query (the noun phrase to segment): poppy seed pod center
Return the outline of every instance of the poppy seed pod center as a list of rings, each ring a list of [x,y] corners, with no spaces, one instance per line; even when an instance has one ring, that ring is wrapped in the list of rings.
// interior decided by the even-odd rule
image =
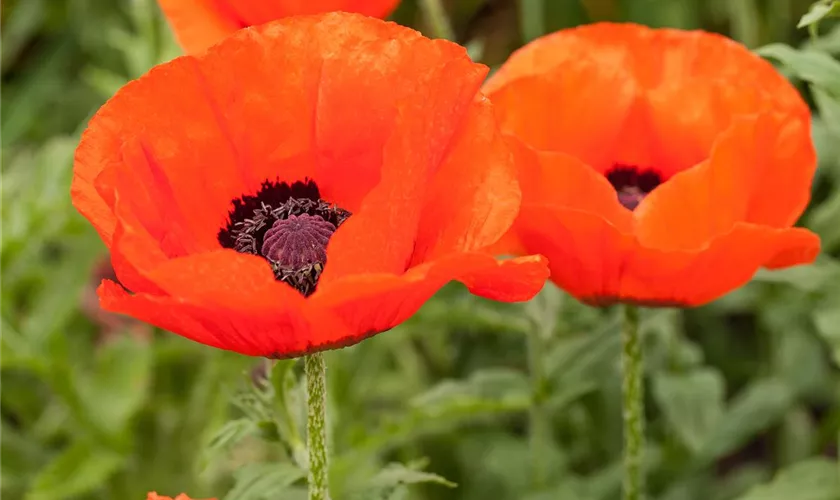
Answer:
[[[654,170],[650,169],[640,170],[638,167],[618,164],[614,166],[611,170],[607,172],[606,177],[616,191],[620,203],[626,208],[633,211],[645,197],[662,182],[660,175]]]
[[[290,184],[283,182],[264,182],[257,194],[244,196],[233,201],[228,223],[217,235],[221,246],[243,253],[261,256],[268,261],[277,280],[287,283],[306,297],[314,292],[327,259],[326,249],[333,232],[352,214],[321,199],[319,189],[312,180]]]
[[[286,219],[276,220],[264,236],[261,252],[267,259],[281,266],[292,268],[297,268],[318,263],[323,265],[326,261],[326,247],[332,234],[336,230],[335,226],[318,215],[311,215],[304,213],[298,216],[293,214]]]

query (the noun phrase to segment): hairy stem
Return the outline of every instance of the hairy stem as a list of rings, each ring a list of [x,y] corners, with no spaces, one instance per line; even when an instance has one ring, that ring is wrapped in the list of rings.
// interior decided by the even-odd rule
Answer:
[[[307,389],[308,414],[307,421],[307,439],[309,463],[308,485],[309,491],[308,500],[330,500],[328,480],[328,458],[326,436],[326,366],[323,353],[315,353],[304,358]]]
[[[644,472],[642,467],[644,443],[644,411],[643,360],[639,336],[639,312],[637,307],[632,305],[625,305],[622,332],[622,355],[621,359],[623,386],[624,473],[623,482],[623,500],[644,500]]]

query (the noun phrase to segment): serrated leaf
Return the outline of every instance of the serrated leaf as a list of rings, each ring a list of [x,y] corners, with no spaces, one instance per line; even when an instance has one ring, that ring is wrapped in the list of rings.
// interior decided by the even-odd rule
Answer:
[[[235,483],[231,491],[225,496],[223,500],[276,500],[296,482],[305,476],[305,472],[291,463],[258,463],[245,465],[234,473]]]
[[[723,413],[725,390],[725,381],[718,371],[711,369],[700,369],[686,374],[659,374],[653,378],[653,395],[669,423],[671,428],[680,438],[687,447],[695,453],[701,449],[707,437],[714,428]]]
[[[698,461],[703,465],[734,451],[759,433],[780,421],[786,412],[793,404],[794,396],[792,389],[782,382],[774,379],[766,379],[755,382],[742,391],[733,401],[710,433],[698,453]]]
[[[736,500],[840,500],[840,477],[837,464],[823,459],[812,459],[791,466],[778,473],[771,483],[753,488],[745,495],[741,496]]]
[[[840,96],[840,63],[828,54],[812,50],[797,50],[785,44],[771,44],[760,48],[756,51],[760,56],[776,60],[791,70],[798,78],[824,89],[832,94]]]
[[[85,442],[77,442],[64,450],[43,468],[34,479],[31,488],[24,499],[29,500],[56,500],[69,498],[90,492],[100,487],[119,469],[123,466],[124,457],[107,449],[97,448]]]

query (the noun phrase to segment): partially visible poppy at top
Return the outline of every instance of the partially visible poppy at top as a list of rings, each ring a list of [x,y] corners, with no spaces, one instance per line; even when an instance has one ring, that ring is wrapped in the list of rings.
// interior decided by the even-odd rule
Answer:
[[[400,0],[157,0],[183,49],[189,53],[196,53],[204,50],[240,29],[295,15],[310,15],[338,11],[351,12],[384,19],[398,6]]]
[[[146,500],[193,500],[185,494],[180,494],[174,498],[157,494],[156,492],[149,492]],[[214,499],[207,499],[210,500],[216,500]]]
[[[648,28],[630,24],[594,24],[551,34],[535,41],[515,53],[486,84],[483,90],[492,100],[503,130],[517,149],[524,203],[514,229],[497,249],[506,253],[540,253],[549,258],[553,281],[583,302],[600,306],[618,302],[666,306],[702,305],[746,283],[760,267],[775,269],[813,262],[820,249],[819,237],[804,229],[792,227],[808,204],[817,160],[810,136],[810,113],[799,94],[771,65],[732,40],[710,33]]]
[[[488,68],[472,62],[463,48],[450,42],[429,40],[413,30],[359,15],[336,13],[292,18],[241,31],[199,56],[185,56],[159,66],[120,90],[92,119],[76,152],[72,190],[73,205],[93,224],[108,247],[119,284],[105,280],[98,291],[103,309],[127,314],[205,344],[250,355],[286,357],[352,344],[405,321],[444,284],[457,279],[478,295],[504,301],[529,300],[549,277],[545,260],[537,255],[498,261],[486,250],[509,229],[519,210],[521,196],[512,155],[499,131],[489,101],[478,92]]]

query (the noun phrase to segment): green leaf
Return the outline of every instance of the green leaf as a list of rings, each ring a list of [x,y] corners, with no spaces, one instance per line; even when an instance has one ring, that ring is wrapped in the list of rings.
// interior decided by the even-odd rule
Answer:
[[[205,465],[211,460],[217,456],[225,452],[245,438],[256,434],[258,430],[257,425],[253,420],[242,418],[226,422],[210,439],[204,452],[204,459]]]
[[[707,368],[683,374],[659,374],[653,378],[653,395],[664,414],[672,429],[689,449],[696,453],[702,448],[707,438],[714,429],[722,415],[724,410],[725,382],[718,370]]]
[[[775,271],[761,269],[753,276],[753,281],[763,283],[776,283],[788,285],[805,292],[813,292],[818,291],[840,279],[840,264],[830,257],[821,256],[812,264],[793,267]]]
[[[745,495],[741,496],[736,500],[840,500],[840,476],[837,464],[823,459],[813,459],[793,465],[777,474],[772,482],[755,488]]]
[[[793,404],[794,396],[792,389],[785,384],[775,379],[766,379],[755,382],[742,391],[733,401],[709,434],[698,454],[698,461],[702,464],[708,463],[732,452],[761,432],[778,423]]]
[[[96,448],[85,442],[77,442],[66,449],[58,455],[43,469],[39,473],[33,481],[32,487],[25,497],[26,500],[41,500],[64,499],[88,493],[100,487],[119,469],[123,466],[124,457],[106,449]]]
[[[355,500],[394,500],[404,497],[404,486],[413,484],[430,483],[452,488],[456,488],[456,484],[439,475],[423,471],[426,464],[425,459],[407,464],[391,463],[370,479],[366,485],[359,491],[351,492],[349,497]]]
[[[840,308],[835,304],[828,304],[814,312],[813,318],[817,331],[829,347],[834,363],[840,366]]]
[[[757,53],[763,57],[770,58],[778,61],[788,68],[799,78],[840,97],[840,63],[828,54],[812,50],[797,50],[787,45],[781,44],[770,44],[757,50]]]
[[[414,398],[410,404],[429,417],[466,416],[499,411],[525,410],[530,402],[530,390],[528,378],[518,371],[502,369],[487,369],[474,372],[467,380],[448,380],[442,382],[425,393]]]
[[[797,25],[797,28],[811,27],[817,24],[821,21],[829,17],[833,17],[840,16],[840,2],[835,0],[831,1],[827,1],[823,0],[812,5],[807,13],[803,15]]]
[[[5,417],[0,425],[0,432],[2,436],[2,453],[0,457],[3,465],[0,471],[0,482],[4,489],[9,488],[20,489],[27,485],[32,473],[45,463],[49,456],[41,442],[37,439],[33,439],[31,434],[27,433],[16,425],[8,423]],[[10,384],[7,377],[4,381],[4,391],[7,391]]]
[[[596,333],[586,333],[559,339],[556,345],[546,356],[546,370],[551,378],[555,380],[558,386],[578,385],[582,381],[589,380],[604,373],[609,365],[615,362],[618,358],[621,347],[618,322],[613,320],[603,327]]]
[[[450,481],[439,475],[423,471],[422,468],[426,466],[426,460],[406,464],[394,463],[388,465],[379,473],[371,479],[370,484],[375,487],[388,487],[402,484],[433,483],[451,488],[455,488],[457,484]]]
[[[812,89],[813,97],[821,117],[831,133],[840,138],[840,95],[832,95],[817,86]]]
[[[151,345],[147,340],[128,335],[122,335],[107,343],[98,353],[96,369],[82,392],[87,409],[96,415],[96,420],[106,430],[116,433],[125,429],[134,415],[147,400],[151,378],[153,362]]]
[[[835,223],[840,217],[840,191],[834,191],[824,202],[814,208],[807,221],[808,227],[819,235],[822,242],[823,251],[832,251],[840,245],[840,224]]]
[[[296,482],[305,476],[305,472],[291,463],[258,463],[245,465],[234,473],[235,483],[231,491],[225,496],[223,500],[276,500]]]

